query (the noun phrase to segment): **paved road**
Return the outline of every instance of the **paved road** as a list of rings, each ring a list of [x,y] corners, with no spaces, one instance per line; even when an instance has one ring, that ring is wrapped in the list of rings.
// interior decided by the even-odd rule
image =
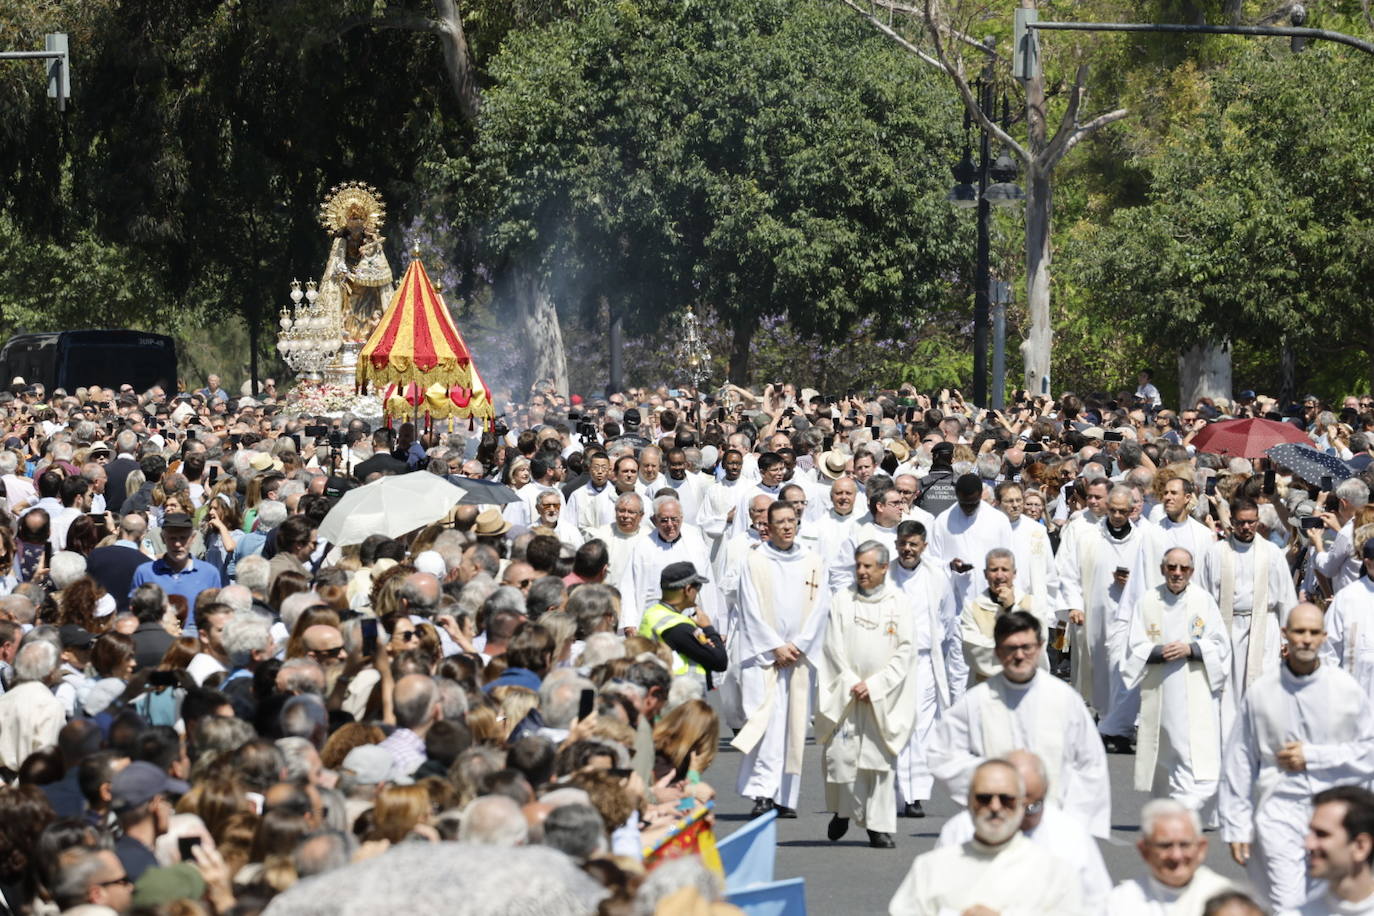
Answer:
[[[825,811],[820,747],[809,741],[805,756],[803,789],[797,819],[778,821],[777,878],[806,877],[808,912],[815,916],[838,914],[883,914],[915,856],[932,848],[945,821],[960,810],[936,784],[935,797],[925,806],[928,816],[923,819],[899,819],[895,851],[868,848],[866,832],[854,825],[840,843],[828,843],[824,834],[830,816]],[[1109,761],[1113,798],[1113,831],[1109,841],[1098,841],[1109,873],[1116,882],[1140,873],[1144,866],[1135,847],[1140,807],[1149,797],[1132,789],[1133,757],[1110,755]],[[718,836],[727,836],[746,821],[752,802],[734,793],[741,755],[724,743],[706,778],[717,790]],[[1233,863],[1216,833],[1209,832],[1208,866],[1228,877],[1243,878],[1243,871]]]

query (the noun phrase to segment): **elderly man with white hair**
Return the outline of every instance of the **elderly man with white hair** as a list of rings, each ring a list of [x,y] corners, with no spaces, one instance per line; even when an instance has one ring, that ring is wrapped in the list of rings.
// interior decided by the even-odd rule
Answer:
[[[1196,811],[1173,799],[1156,798],[1145,804],[1141,813],[1141,829],[1137,847],[1148,868],[1148,874],[1123,881],[1113,889],[1103,912],[1118,916],[1153,916],[1160,913],[1200,914],[1208,900],[1217,894],[1236,889],[1233,883],[1204,865],[1208,846]]]
[[[698,570],[709,569],[709,553],[698,528],[686,525],[681,504],[676,497],[665,496],[654,500],[653,531],[634,545],[618,584],[621,597],[620,627],[628,635],[637,630],[644,611],[660,598],[660,574],[670,563],[689,562]],[[702,608],[713,619],[722,619],[719,594],[716,584],[709,583],[702,587],[699,600]]]
[[[0,697],[0,765],[15,771],[34,750],[55,745],[66,719],[63,705],[53,694],[50,684],[60,674],[58,649],[47,640],[35,640],[19,648],[13,663],[15,684]]]
[[[1016,767],[1026,787],[1025,813],[1021,823],[1021,833],[1076,870],[1080,878],[1085,909],[1089,913],[1112,912],[1104,908],[1113,886],[1100,851],[1092,835],[1075,819],[1069,816],[1048,797],[1049,781],[1042,759],[1028,750],[1013,750],[1003,758]],[[937,841],[936,847],[959,846],[973,839],[975,834],[974,820],[970,810],[965,810],[946,821]]]
[[[1335,539],[1328,545],[1322,529],[1313,529],[1309,533],[1318,552],[1315,561],[1316,570],[1331,581],[1332,593],[1337,592],[1359,578],[1362,562],[1354,548],[1354,517],[1370,500],[1369,486],[1356,476],[1340,483],[1335,489],[1338,505],[1337,513],[1324,513],[1323,517],[1328,527],[1336,531]]]
[[[889,916],[924,916],[947,913],[972,914],[1000,913],[1053,914],[1085,913],[1079,879],[1070,865],[1026,837],[1021,828],[1026,812],[1026,787],[1016,766],[1001,758],[985,761],[973,772],[967,801],[974,825],[974,837],[962,845],[938,848],[917,857],[889,905]]]
[[[605,582],[609,584],[620,582],[636,547],[647,535],[641,524],[644,520],[646,501],[638,493],[631,491],[619,495],[613,502],[613,522],[605,526],[589,529],[587,533],[587,539],[598,539],[607,547],[608,561]]]

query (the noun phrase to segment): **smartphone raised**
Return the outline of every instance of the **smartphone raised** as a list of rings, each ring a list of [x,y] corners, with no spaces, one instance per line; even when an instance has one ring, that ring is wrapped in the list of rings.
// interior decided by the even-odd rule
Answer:
[[[367,657],[375,656],[377,645],[378,620],[374,619],[366,619],[361,622],[362,644],[362,656]]]
[[[1301,529],[1308,530],[1318,529],[1324,527],[1325,523],[1321,517],[1314,516],[1300,518],[1299,523]]]
[[[588,688],[581,690],[579,700],[578,720],[586,719],[594,710],[596,694],[594,689]]]
[[[181,860],[185,863],[195,863],[194,850],[196,847],[200,846],[202,842],[200,837],[178,837],[177,842]]]
[[[1205,495],[1214,495],[1216,491],[1216,487],[1217,483],[1215,478],[1207,478],[1204,488]]]
[[[1334,485],[1334,479],[1332,475],[1322,475],[1320,483],[1320,487],[1323,492],[1331,492]]]

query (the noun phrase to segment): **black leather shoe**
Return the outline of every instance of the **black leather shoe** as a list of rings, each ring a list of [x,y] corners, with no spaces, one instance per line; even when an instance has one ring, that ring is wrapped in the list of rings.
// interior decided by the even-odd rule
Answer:
[[[850,821],[846,818],[842,818],[837,815],[833,815],[827,827],[827,837],[830,841],[835,842],[842,838],[848,830]]]
[[[901,817],[912,818],[923,818],[926,816],[921,804],[919,801],[908,802],[901,813]]]
[[[798,815],[795,809],[780,805],[775,805],[778,819],[797,819]]]
[[[868,830],[869,844],[872,848],[885,849],[891,849],[895,848],[895,842],[891,834]]]
[[[1111,754],[1118,754],[1127,755],[1135,753],[1130,737],[1104,735],[1102,739],[1107,752]]]
[[[750,813],[750,818],[754,818],[762,816],[775,807],[775,804],[771,798],[765,798],[761,797],[755,799],[755,803]]]

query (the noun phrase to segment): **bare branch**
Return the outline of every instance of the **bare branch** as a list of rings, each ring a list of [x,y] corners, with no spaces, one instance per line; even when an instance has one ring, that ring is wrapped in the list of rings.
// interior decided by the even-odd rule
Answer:
[[[1374,32],[1374,14],[1371,13],[1371,4],[1370,0],[1361,0],[1361,4],[1362,14],[1366,24]]]
[[[950,25],[945,25],[945,30],[956,39],[978,50],[988,56],[998,59],[1003,59],[994,49],[990,49],[973,36]],[[871,0],[872,5],[887,9],[892,12],[915,16],[924,16],[923,11],[915,7],[901,3],[896,0]]]
[[[1130,114],[1129,108],[1121,108],[1099,115],[1080,127],[1070,136],[1056,158],[1056,162],[1074,148],[1081,140],[1100,129],[1125,118]]]
[[[947,55],[932,0],[924,0],[924,11],[923,18],[935,49],[939,64],[953,80],[966,109],[975,117],[981,127],[989,136],[1003,144],[1025,163],[1030,164],[1033,159],[1031,152],[1019,143],[997,124],[991,120],[978,103],[962,71],[961,60],[951,61]]]
[[[1068,139],[1078,128],[1077,119],[1085,89],[1088,69],[1086,65],[1080,65],[1077,69],[1065,112],[1056,131],[1047,146],[1045,152],[1050,161],[1056,161],[1059,154],[1059,148],[1067,143]]]
[[[944,65],[938,60],[928,55],[898,33],[888,25],[860,6],[853,0],[841,0],[848,6],[860,14],[881,32],[924,62],[944,70]]]

